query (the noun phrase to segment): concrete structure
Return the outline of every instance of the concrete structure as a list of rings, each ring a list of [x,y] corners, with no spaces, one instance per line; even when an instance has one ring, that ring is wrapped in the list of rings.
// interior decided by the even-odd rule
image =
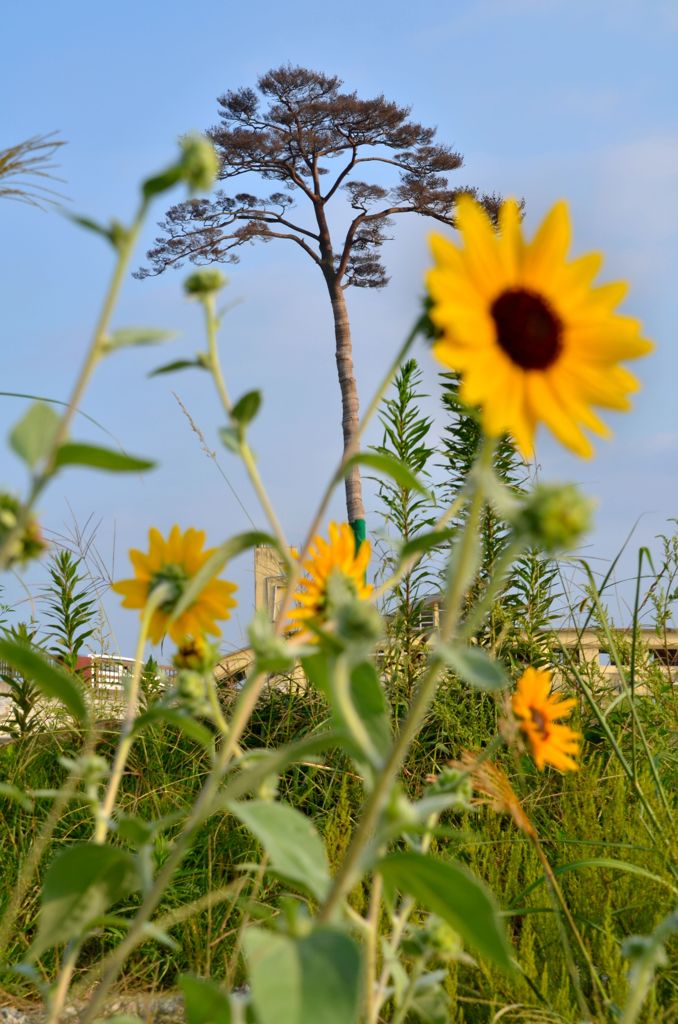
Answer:
[[[88,698],[95,717],[123,717],[125,704],[124,680],[126,676],[130,675],[134,667],[134,659],[113,655],[99,654],[78,657],[77,666],[86,688]],[[52,726],[60,724],[64,711],[57,702],[41,700],[39,704],[38,716],[43,724]],[[12,719],[12,703],[9,684],[0,677],[0,742],[2,738],[2,726]],[[18,677],[12,667],[5,662],[0,661],[0,676]],[[171,680],[177,671],[171,666],[158,666],[160,675]]]
[[[577,652],[576,656],[589,673],[594,671],[613,688],[619,688],[620,680],[616,666],[610,663],[610,655],[600,633],[590,629],[581,632],[575,628],[554,629],[559,644]],[[255,583],[255,610],[266,609],[272,622],[276,618],[285,589],[286,579],[281,561],[275,549],[263,545],[255,548],[254,555]],[[660,636],[652,628],[640,628],[638,636],[638,666],[645,665],[648,659],[657,662],[669,672],[672,678],[678,681],[678,630],[673,629]],[[253,661],[252,652],[245,647],[224,656],[217,667],[216,676],[223,684],[237,686],[245,677]],[[425,604],[419,624],[423,636],[433,633],[439,626],[442,608],[442,594],[432,594]],[[630,644],[629,630],[615,630],[616,635],[621,635],[621,647],[628,649]],[[300,684],[302,679],[295,672],[295,683]]]
[[[124,706],[124,677],[133,670],[134,659],[101,654],[78,658],[78,666],[88,690],[96,713],[114,714]],[[573,628],[555,630],[556,638],[553,663],[558,663],[558,645],[574,652],[577,660],[588,676],[594,675],[617,691],[620,685],[619,673],[611,660],[601,633],[589,629],[581,632]],[[285,591],[286,578],[281,561],[275,549],[260,544],[254,551],[255,593],[255,611],[265,609],[271,621],[277,617]],[[638,637],[638,666],[642,673],[649,661],[657,663],[674,681],[678,681],[678,630],[668,630],[665,635],[658,635],[653,629],[641,628]],[[236,688],[244,681],[254,659],[250,647],[243,647],[225,655],[216,667],[215,677],[222,686]],[[442,594],[432,594],[425,604],[419,624],[423,643],[438,628],[442,609]],[[271,683],[276,686],[291,685],[302,687],[306,684],[301,667],[296,667],[289,677],[271,677]],[[9,686],[0,679],[0,726],[11,715],[11,702],[8,696]],[[628,661],[631,646],[628,631],[618,630],[614,633],[620,637],[621,656]],[[172,666],[158,666],[162,675],[171,679],[176,674]],[[13,675],[11,667],[0,662],[0,674]]]

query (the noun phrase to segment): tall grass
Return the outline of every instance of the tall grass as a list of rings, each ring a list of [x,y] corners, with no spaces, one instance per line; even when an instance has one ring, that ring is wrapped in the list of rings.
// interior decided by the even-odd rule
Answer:
[[[648,935],[675,902],[675,883],[664,853],[648,832],[645,808],[630,790],[629,782],[589,714],[581,722],[587,737],[580,770],[575,776],[539,775],[528,758],[503,763],[556,872],[563,894],[614,1005],[622,1006],[626,997],[628,963],[621,954],[622,941],[631,934]],[[505,909],[522,974],[511,980],[485,963],[453,963],[447,967],[446,989],[454,1000],[456,1024],[484,1024],[505,1009],[504,1020],[577,1022],[577,1007],[563,957],[558,926],[546,894],[542,869],[532,846],[511,820],[481,806],[473,813],[447,814],[433,843],[438,855],[460,858],[493,888]],[[237,941],[245,918],[266,918],[276,913],[276,884],[242,870],[253,861],[257,845],[243,826],[225,814],[204,825],[158,912],[176,946],[150,942],[139,947],[126,966],[123,984],[129,988],[170,988],[181,971],[241,982]],[[204,753],[194,742],[167,724],[158,724],[144,734],[133,750],[121,797],[121,811],[150,820],[167,819],[167,831],[156,839],[154,856],[159,863],[173,834],[172,816],[193,802],[209,765]],[[402,775],[406,791],[413,798],[421,793],[427,776],[467,749],[482,747],[495,730],[496,706],[490,696],[473,693],[450,677],[443,687]],[[313,818],[325,839],[331,861],[340,862],[360,807],[361,787],[344,755],[337,754],[321,763],[295,766],[279,780],[282,796]],[[252,748],[282,743],[320,727],[328,712],[321,698],[311,692],[291,694],[271,689],[258,706],[245,742]],[[2,776],[24,790],[49,790],[61,782],[60,758],[73,753],[75,737],[44,732],[0,750]],[[5,800],[0,800],[0,856],[3,867],[3,902],[44,816],[45,801],[38,798],[32,811]],[[673,1021],[678,1003],[678,971],[674,965],[663,970],[639,1020],[648,1024]],[[71,804],[57,827],[56,845],[87,838],[92,814],[81,798]],[[21,937],[9,955],[17,961],[29,945],[37,916],[37,885],[22,910]],[[108,929],[105,937],[89,940],[79,972],[84,973],[114,942],[115,930]],[[670,729],[671,696],[660,692],[652,700],[650,715],[654,728]],[[662,812],[647,766],[640,770],[640,781],[658,815]],[[28,994],[28,985],[19,977],[5,974],[4,988],[15,995]],[[621,720],[614,734],[628,753],[632,734]],[[368,894],[361,886],[351,897],[356,909],[364,909]],[[47,978],[56,965],[49,953],[39,963]],[[211,890],[221,894],[220,901],[205,907],[203,897]],[[133,904],[118,908],[121,918]]]

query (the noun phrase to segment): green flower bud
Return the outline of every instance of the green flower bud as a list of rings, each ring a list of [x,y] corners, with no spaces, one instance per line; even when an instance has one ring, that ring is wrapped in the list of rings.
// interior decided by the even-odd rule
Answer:
[[[258,786],[256,793],[258,799],[263,800],[271,801],[275,800],[278,794],[279,784],[279,777],[275,774],[271,774],[266,776]]]
[[[25,564],[31,560],[40,556],[47,547],[38,522],[34,517],[30,516],[23,527],[12,540],[6,555],[8,567],[18,563]],[[21,505],[18,499],[6,493],[0,493],[0,545],[4,544],[8,534],[13,532],[17,524],[21,510]]]
[[[276,634],[273,624],[264,610],[260,610],[255,615],[248,628],[248,635],[253,652],[260,670],[271,673],[281,673],[289,671],[294,667],[295,656],[286,639]]]
[[[187,184],[191,191],[208,191],[215,182],[219,169],[219,159],[212,143],[202,135],[193,134],[187,136],[180,141],[182,156],[180,163],[181,177]]]
[[[458,933],[445,922],[434,916],[429,919],[429,933],[431,945],[441,960],[448,960],[458,959],[463,947]]]
[[[373,645],[383,633],[383,625],[381,617],[373,605],[357,596],[352,582],[341,572],[333,571],[328,578],[326,591],[327,597],[326,613],[328,621],[333,621],[336,625],[336,635],[348,645],[360,648]]]
[[[209,716],[211,712],[207,689],[207,681],[205,675],[197,671],[186,669],[178,671],[175,687],[178,699],[188,712],[194,715]]]
[[[356,599],[350,603],[342,604],[336,612],[337,635],[343,639],[347,644],[359,646],[367,645],[371,646],[379,639],[383,631],[383,626],[381,618],[376,608],[367,602]]]
[[[204,268],[191,274],[184,282],[184,291],[189,296],[200,296],[218,292],[228,283],[228,279],[218,268]]]
[[[108,776],[110,768],[108,761],[99,755],[92,754],[90,755],[83,755],[75,759],[71,759],[64,757],[59,758],[59,763],[70,772],[80,776],[86,785],[97,785]]]
[[[406,797],[399,786],[395,786],[391,791],[387,805],[385,809],[385,816],[389,823],[398,826],[403,829],[413,826],[418,825],[420,821],[415,805]]]
[[[425,792],[425,796],[445,795],[450,797],[449,806],[469,810],[471,809],[473,792],[471,779],[468,772],[464,772],[457,768],[447,766],[442,768],[439,775],[434,778]]]
[[[541,484],[535,487],[518,510],[514,518],[514,528],[516,535],[540,546],[548,553],[569,548],[575,545],[590,528],[594,503],[582,495],[574,484],[558,485]]]

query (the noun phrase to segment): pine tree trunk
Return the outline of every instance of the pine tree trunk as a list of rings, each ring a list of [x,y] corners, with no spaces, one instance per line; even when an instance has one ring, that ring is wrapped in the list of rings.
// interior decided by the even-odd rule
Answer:
[[[359,422],[359,399],[353,365],[350,323],[343,291],[336,282],[330,289],[335,331],[335,350],[342,405],[342,423],[344,451],[352,445],[357,433]],[[354,466],[345,479],[346,504],[348,521],[352,526],[357,538],[361,539],[357,530],[362,530],[363,538],[365,514],[362,495],[361,477],[359,467]],[[362,525],[356,529],[358,521]]]

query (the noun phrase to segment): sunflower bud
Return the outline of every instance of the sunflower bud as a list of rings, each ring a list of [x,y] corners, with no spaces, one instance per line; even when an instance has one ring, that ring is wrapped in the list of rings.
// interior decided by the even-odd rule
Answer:
[[[191,715],[210,716],[211,708],[208,695],[206,676],[199,672],[187,669],[183,669],[178,672],[176,679],[176,694],[180,702]]]
[[[80,776],[86,786],[96,786],[109,775],[110,768],[109,763],[102,756],[90,754],[73,759],[63,757],[59,759],[61,765],[69,771]]]
[[[382,635],[383,627],[381,617],[374,606],[363,600],[356,594],[354,584],[341,573],[333,570],[328,579],[326,588],[327,602],[327,617],[336,624],[336,635],[350,646],[358,647],[371,646]]]
[[[39,557],[47,547],[38,522],[34,517],[29,516],[22,528],[13,538],[6,553],[6,565],[24,564],[33,559]],[[5,493],[0,495],[0,545],[4,545],[7,536],[13,532],[17,526],[21,511],[21,503],[11,495]]]
[[[261,610],[255,614],[248,628],[248,635],[252,650],[255,656],[258,668],[262,671],[273,673],[287,672],[293,668],[295,657],[286,639],[276,634],[274,626],[265,611]]]
[[[228,279],[218,268],[203,268],[189,275],[184,282],[184,291],[190,297],[198,297],[218,292],[228,283]]]
[[[184,138],[179,142],[182,153],[180,164],[181,177],[187,184],[191,191],[208,191],[215,182],[219,169],[219,159],[212,143],[202,135],[193,134]]]
[[[178,669],[186,669],[195,673],[206,673],[212,670],[218,661],[219,655],[217,648],[211,644],[202,636],[196,637],[187,637],[178,649],[173,659],[174,666]]]
[[[434,916],[429,919],[429,934],[432,947],[441,960],[455,960],[459,958],[463,948],[460,936],[450,925]]]
[[[514,517],[514,527],[516,535],[541,546],[548,553],[569,548],[575,545],[590,528],[594,503],[582,495],[574,484],[552,485],[543,484],[534,488]]]
[[[417,825],[421,822],[415,806],[405,795],[399,786],[395,786],[391,791],[387,805],[385,809],[385,816],[389,823],[403,829]]]
[[[449,802],[448,806],[466,810],[470,810],[472,805],[472,785],[469,773],[459,768],[451,766],[444,766],[439,775],[426,777],[430,784],[426,791],[426,796],[449,796]]]
[[[336,612],[337,635],[350,645],[361,647],[365,645],[371,646],[379,639],[383,631],[383,626],[381,618],[376,608],[372,605],[356,599],[352,602],[340,605]]]

